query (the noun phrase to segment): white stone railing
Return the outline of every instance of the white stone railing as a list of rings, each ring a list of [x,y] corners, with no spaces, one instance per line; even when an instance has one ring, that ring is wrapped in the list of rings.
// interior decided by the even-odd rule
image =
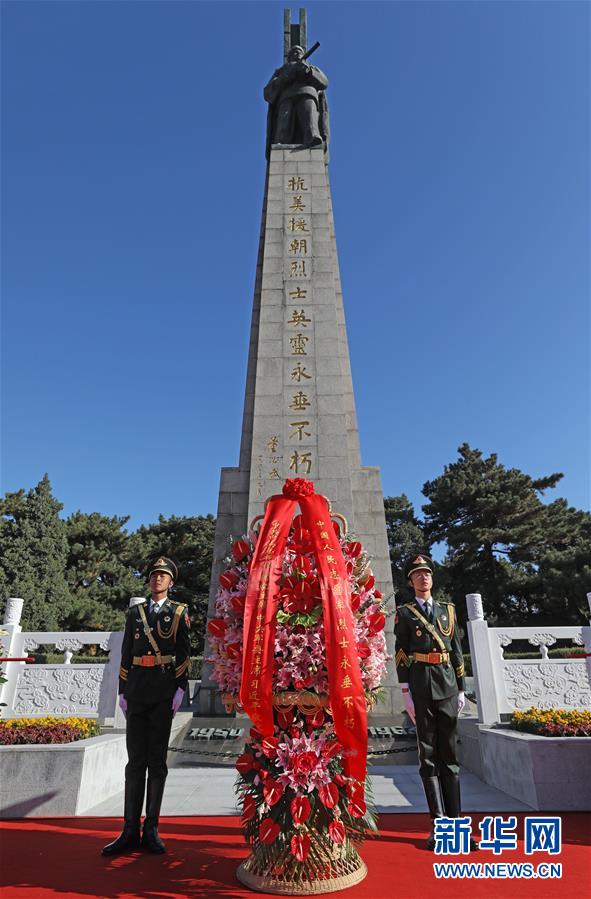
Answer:
[[[466,598],[468,613],[468,632],[479,717],[483,724],[493,724],[500,721],[502,716],[534,706],[542,708],[591,709],[591,626],[500,627],[490,628],[484,618],[481,594],[468,594]],[[504,653],[514,640],[525,640],[540,651],[539,657],[530,659],[506,659]],[[550,658],[547,649],[559,640],[565,640],[584,650],[587,655],[580,658]],[[587,596],[591,610],[591,592]]]
[[[123,632],[23,632],[20,624],[23,602],[21,598],[8,598],[3,626],[4,635],[0,637],[0,655],[5,658],[21,658],[43,646],[55,646],[57,650],[64,653],[64,662],[60,664],[30,664],[14,661],[2,663],[2,672],[8,681],[0,687],[0,701],[7,704],[2,710],[3,717],[81,716],[95,718],[107,725],[114,725],[117,708],[118,676]],[[104,652],[110,654],[107,664],[71,664],[72,654],[86,645],[99,645]]]

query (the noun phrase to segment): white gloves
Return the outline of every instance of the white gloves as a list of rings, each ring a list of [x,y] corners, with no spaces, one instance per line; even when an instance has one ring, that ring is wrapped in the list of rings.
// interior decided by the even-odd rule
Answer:
[[[185,690],[186,689],[178,687],[173,697],[172,701],[172,705],[173,717],[175,716],[179,709],[183,701]]]
[[[415,709],[413,700],[409,691],[407,690],[402,690],[403,699],[405,704],[406,710],[411,720],[414,725],[416,722]]]
[[[465,697],[465,693],[461,690],[458,694],[458,715],[460,715],[465,706],[466,701]]]
[[[127,717],[127,701],[124,695],[123,694],[119,694],[119,705],[125,717],[126,719]]]

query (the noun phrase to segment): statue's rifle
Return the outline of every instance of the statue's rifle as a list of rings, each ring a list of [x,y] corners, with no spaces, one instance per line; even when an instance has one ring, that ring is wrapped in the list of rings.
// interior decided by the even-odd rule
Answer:
[[[302,60],[303,61],[307,60],[320,46],[320,45],[319,41],[315,42],[313,46],[303,55]]]

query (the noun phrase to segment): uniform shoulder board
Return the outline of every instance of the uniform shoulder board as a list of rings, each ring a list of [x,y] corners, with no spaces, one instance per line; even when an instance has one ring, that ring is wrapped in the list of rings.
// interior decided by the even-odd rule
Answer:
[[[187,603],[183,603],[175,600],[170,600],[173,605],[182,609],[184,609],[188,608],[188,604]]]

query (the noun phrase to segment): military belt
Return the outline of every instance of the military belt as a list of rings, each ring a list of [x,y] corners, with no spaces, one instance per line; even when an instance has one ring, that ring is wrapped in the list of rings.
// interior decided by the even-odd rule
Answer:
[[[171,664],[173,661],[173,657],[169,655],[167,656],[163,656],[143,655],[145,656],[133,657],[132,665],[143,667],[154,667],[158,665],[162,665]]]
[[[426,654],[415,652],[412,657],[414,661],[422,662],[428,664],[439,664],[448,663],[450,658],[449,652],[431,652]]]

